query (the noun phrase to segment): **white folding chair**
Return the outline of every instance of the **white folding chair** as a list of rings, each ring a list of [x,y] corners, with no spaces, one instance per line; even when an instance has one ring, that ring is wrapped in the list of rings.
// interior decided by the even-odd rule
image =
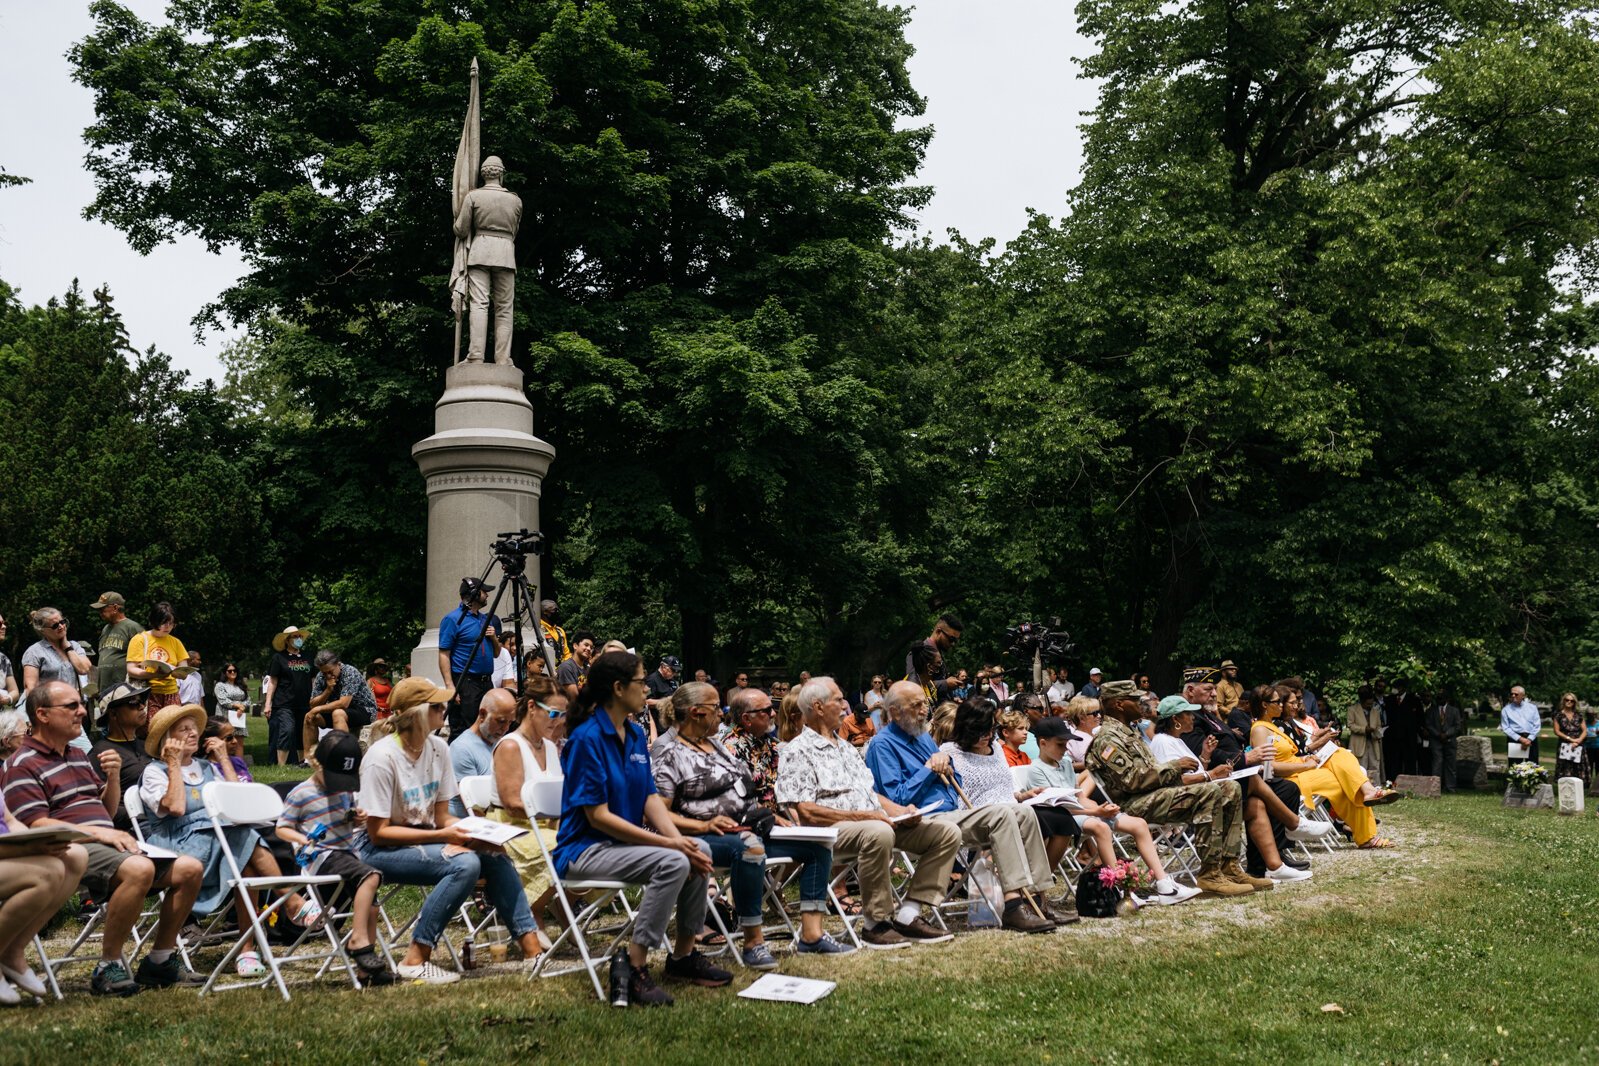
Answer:
[[[558,876],[542,834],[534,833],[565,922],[565,928],[549,949],[542,953],[529,974],[529,978],[552,977],[583,971],[587,972],[597,996],[604,1002],[606,995],[598,974],[598,966],[607,961],[617,946],[626,943],[636,918],[623,893],[631,889],[642,889],[642,885],[607,879],[563,879]],[[522,791],[523,804],[530,819],[561,817],[563,780],[526,782]],[[597,955],[591,950],[587,935],[590,925],[613,901],[620,899],[627,918],[605,950]],[[582,963],[558,969],[549,969],[550,961],[569,938],[578,950]],[[573,902],[570,893],[592,893],[587,899]]]
[[[33,945],[50,990],[56,999],[63,999],[56,972],[67,966],[77,964],[97,964],[100,960],[101,930],[108,912],[107,901],[97,901],[97,907],[85,920],[77,935],[64,953],[51,956],[40,936],[33,937]],[[133,944],[132,955],[136,956],[152,934],[159,921],[161,904],[165,897],[165,891],[153,890],[147,897],[142,911],[130,933]],[[140,822],[145,813],[136,785],[124,791],[123,804],[129,814],[135,839],[143,844],[144,838]],[[186,966],[192,965],[185,943],[180,936],[177,948]],[[123,953],[120,958],[124,966],[132,972],[128,953]]]
[[[280,874],[276,876],[245,876],[230,848],[224,830],[229,826],[274,826],[284,806],[277,792],[263,783],[212,781],[202,786],[201,796],[227,867],[229,887],[243,898],[249,919],[248,927],[238,929],[238,937],[212,972],[199,994],[275,984],[285,1002],[292,999],[281,970],[287,964],[341,962],[353,986],[361,988],[359,977],[331,923],[323,920],[318,930],[305,929],[280,959],[266,933],[267,921],[275,914],[287,921],[286,902],[291,891],[304,890],[321,908],[322,902],[318,889],[336,890],[342,879],[332,875]],[[221,975],[253,941],[267,968],[263,976],[219,984]],[[300,953],[299,949],[320,934],[328,949],[315,953]],[[270,901],[265,908],[260,908],[255,893],[265,891]],[[327,968],[319,964],[318,973]]]
[[[495,910],[477,891],[460,906],[457,918],[466,927],[468,939],[476,943],[510,942],[509,929],[501,925]],[[493,775],[472,775],[460,779],[458,783],[460,797],[469,814],[482,815],[499,803],[498,792]],[[501,930],[497,935],[493,930]]]

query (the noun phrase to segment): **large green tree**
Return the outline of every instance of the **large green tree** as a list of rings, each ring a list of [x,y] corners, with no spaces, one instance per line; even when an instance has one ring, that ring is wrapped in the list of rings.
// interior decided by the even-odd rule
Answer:
[[[559,450],[543,500],[558,586],[573,593],[569,619],[603,622],[705,662],[715,642],[732,658],[786,655],[751,632],[751,623],[784,609],[804,624],[843,622],[848,633],[902,600],[908,514],[879,515],[875,503],[898,439],[898,367],[884,366],[876,326],[892,266],[887,241],[927,193],[910,185],[929,132],[902,122],[922,109],[905,73],[904,12],[864,0],[631,0],[494,3],[174,0],[168,26],[149,26],[115,3],[92,4],[97,29],[72,52],[78,77],[96,94],[97,121],[87,134],[98,193],[89,213],[120,228],[141,251],[183,232],[240,249],[250,269],[209,312],[263,331],[261,353],[310,417],[281,434],[276,516],[293,520],[297,573],[340,577],[344,596],[388,605],[390,636],[398,642],[420,621],[421,483],[408,462],[409,445],[424,434],[452,334],[443,291],[449,250],[447,185],[472,57],[482,62],[484,150],[503,156],[527,209],[518,243],[517,360],[529,370],[540,430]]]

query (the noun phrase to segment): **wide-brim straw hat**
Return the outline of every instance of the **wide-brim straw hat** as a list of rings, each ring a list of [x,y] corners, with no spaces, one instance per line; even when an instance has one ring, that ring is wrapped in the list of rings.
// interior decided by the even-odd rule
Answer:
[[[274,650],[281,652],[285,650],[289,637],[296,635],[304,635],[304,630],[297,626],[291,625],[278,634],[273,637],[272,644]]]
[[[207,724],[207,715],[204,707],[198,704],[186,704],[162,708],[149,723],[145,747],[148,755],[158,758],[166,735],[176,724],[185,718],[192,718],[198,731],[203,732]]]

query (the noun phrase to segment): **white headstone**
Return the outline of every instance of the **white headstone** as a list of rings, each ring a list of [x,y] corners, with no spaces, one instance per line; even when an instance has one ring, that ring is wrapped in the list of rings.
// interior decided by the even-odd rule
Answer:
[[[1564,777],[1557,781],[1558,799],[1558,813],[1565,815],[1580,815],[1585,807],[1583,782],[1580,778]]]

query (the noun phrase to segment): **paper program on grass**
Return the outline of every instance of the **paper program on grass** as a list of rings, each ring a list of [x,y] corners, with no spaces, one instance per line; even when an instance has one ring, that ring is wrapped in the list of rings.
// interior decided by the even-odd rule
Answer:
[[[815,1002],[831,993],[836,986],[834,982],[769,973],[764,975],[738,993],[739,997],[763,1000],[809,1004]]]

